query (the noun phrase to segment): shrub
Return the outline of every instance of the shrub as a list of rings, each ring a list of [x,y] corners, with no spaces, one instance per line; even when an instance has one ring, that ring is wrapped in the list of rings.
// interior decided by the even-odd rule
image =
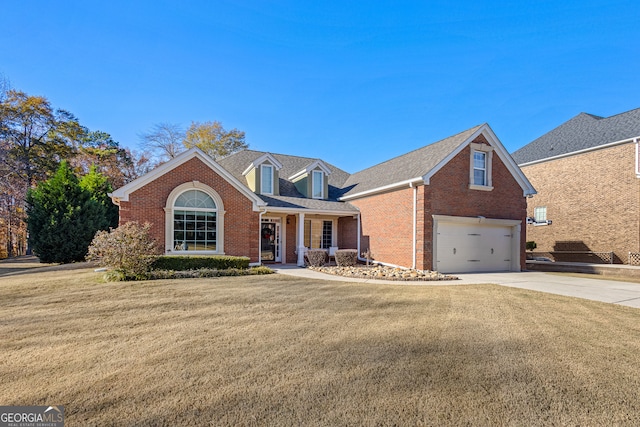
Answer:
[[[173,279],[196,278],[203,278],[218,277],[233,276],[256,275],[273,274],[275,271],[263,266],[262,266],[245,269],[232,268],[223,270],[211,269],[186,270],[182,271],[166,270],[154,270],[149,273],[149,279]]]
[[[526,249],[530,251],[532,251],[537,248],[537,245],[535,241],[527,241],[526,244]]]
[[[308,261],[310,266],[315,267],[319,267],[323,266],[326,262],[327,253],[323,250],[317,249],[314,249],[307,251],[307,255]]]
[[[335,258],[337,266],[344,267],[355,266],[357,262],[357,251],[353,249],[344,249],[340,250],[337,250],[335,254]]]
[[[248,257],[230,256],[162,256],[157,258],[151,267],[154,270],[170,270],[179,271],[205,269],[214,269],[218,270],[235,269],[248,269],[250,260]]]
[[[63,161],[53,177],[45,181],[39,183],[37,187],[29,190],[27,194],[27,220],[29,232],[29,242],[35,254],[45,263],[66,263],[83,260],[87,254],[87,249],[97,230],[107,230],[108,224],[105,212],[105,207],[92,198],[92,193],[83,188],[67,162]]]
[[[124,280],[147,279],[152,264],[158,258],[158,249],[155,242],[151,237],[149,233],[151,225],[147,223],[141,225],[136,222],[128,222],[109,232],[99,231],[95,236],[89,248],[87,260],[98,261],[100,266],[112,268],[115,272],[110,274],[112,279],[119,277]]]

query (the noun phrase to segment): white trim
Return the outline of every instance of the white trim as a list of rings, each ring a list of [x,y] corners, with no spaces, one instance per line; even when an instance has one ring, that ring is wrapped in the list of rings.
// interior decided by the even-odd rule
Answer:
[[[633,138],[636,145],[636,156],[635,160],[636,166],[636,177],[640,179],[640,137]]]
[[[410,187],[416,184],[420,184],[424,182],[422,177],[418,177],[399,182],[376,188],[358,193],[351,195],[341,197],[337,200],[344,201],[351,200],[357,198],[367,196],[392,190],[403,187]]]
[[[304,245],[304,229],[305,213],[299,212],[296,217],[298,222],[297,225],[297,265],[301,267],[305,267],[304,258],[306,249]]]
[[[228,182],[235,188],[253,202],[253,210],[258,211],[258,206],[264,206],[266,203],[247,187],[214,161],[212,158],[196,147],[194,147],[184,152],[167,162],[159,166],[148,173],[123,186],[109,194],[113,201],[117,204],[121,201],[129,201],[129,195],[179,166],[194,158],[197,158]]]
[[[267,195],[274,195],[275,185],[275,169],[274,165],[268,164],[262,164],[259,166],[260,174],[260,194]],[[267,168],[271,170],[270,191],[265,191],[265,182],[268,182],[264,178],[264,170]]]
[[[308,215],[329,215],[341,217],[353,216],[359,213],[355,211],[331,210],[320,210],[293,208],[280,207],[276,207],[266,206],[267,211],[270,213],[280,213],[293,214],[304,213]]]
[[[192,181],[179,185],[173,189],[167,198],[164,209],[165,213],[165,254],[195,255],[204,254],[213,254],[224,255],[224,219],[225,213],[223,201],[219,194],[209,186],[198,181]],[[173,214],[175,201],[181,194],[189,190],[195,190],[201,191],[212,197],[216,205],[216,251],[174,251],[174,243],[173,238],[174,226],[173,228],[174,220]],[[179,208],[179,210],[192,210],[189,208]]]
[[[308,173],[313,170],[318,168],[327,175],[327,176],[331,174],[331,170],[328,168],[324,162],[318,159],[303,169],[288,178],[291,181]]]
[[[283,165],[274,157],[270,153],[266,153],[259,157],[252,162],[250,164],[243,172],[242,175],[245,176],[253,169],[268,161],[270,163],[278,170],[282,169]]]
[[[473,143],[473,142],[469,144],[471,150],[470,159],[469,182],[469,189],[485,191],[492,191],[494,187],[492,185],[492,171],[493,147],[485,144]],[[475,184],[475,152],[484,153],[484,178],[485,184],[483,185]]]
[[[412,229],[413,227],[412,234],[412,268],[415,269],[417,265],[417,252],[416,254],[417,248],[417,193],[418,189],[416,185],[413,188],[413,214]]]
[[[312,170],[311,173],[311,195],[313,199],[324,199],[325,197],[324,193],[325,181],[325,177],[326,175],[320,170]],[[315,179],[316,174],[320,174],[320,195],[319,197],[315,195],[315,189],[316,177]]]
[[[522,189],[524,197],[533,195],[537,193],[533,186],[499,140],[488,124],[485,124],[481,126],[469,137],[453,150],[441,161],[423,176],[395,183],[339,198],[340,201],[346,201],[392,190],[406,186],[410,186],[417,183],[430,184],[430,178],[436,174],[436,173],[480,135],[483,134],[491,147],[500,159]]]
[[[518,166],[523,167],[537,164],[558,159],[568,157],[602,149],[609,148],[618,145],[622,145],[627,143],[631,143],[635,142],[637,144],[640,138],[640,134],[639,136],[634,137],[597,146],[575,151],[541,159],[529,162],[519,164]],[[637,172],[640,174],[640,171]]]

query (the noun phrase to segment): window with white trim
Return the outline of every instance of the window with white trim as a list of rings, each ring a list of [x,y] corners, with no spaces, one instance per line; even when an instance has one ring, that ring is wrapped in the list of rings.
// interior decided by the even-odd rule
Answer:
[[[483,186],[487,185],[487,153],[479,151],[474,151],[473,154],[473,185]]]
[[[492,165],[493,149],[490,145],[475,143],[471,143],[470,171],[469,174],[469,188],[475,190],[480,190],[489,191],[493,190],[492,183]]]
[[[324,172],[315,170],[312,173],[312,198],[320,199],[324,199]]]
[[[547,210],[546,206],[541,206],[543,207],[535,207],[534,210],[534,218],[536,223],[545,222],[547,221]]]
[[[217,251],[217,206],[211,196],[204,192],[199,190],[191,189],[180,194],[175,200],[173,207],[173,245],[174,251]]]
[[[304,227],[304,246],[311,249],[327,249],[333,246],[333,221],[329,220],[318,220],[315,219],[311,220],[305,220]]]
[[[274,178],[273,165],[267,165],[263,164],[261,167],[261,177],[260,181],[261,183],[261,194],[269,195],[273,195],[274,182],[273,184]]]

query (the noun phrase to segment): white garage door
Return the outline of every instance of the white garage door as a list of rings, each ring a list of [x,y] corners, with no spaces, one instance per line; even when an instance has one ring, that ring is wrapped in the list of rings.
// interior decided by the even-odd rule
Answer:
[[[516,240],[512,237],[512,227],[473,224],[445,223],[441,222],[437,224],[436,263],[438,272],[447,273],[482,272],[493,271],[510,271],[512,264],[512,246]]]

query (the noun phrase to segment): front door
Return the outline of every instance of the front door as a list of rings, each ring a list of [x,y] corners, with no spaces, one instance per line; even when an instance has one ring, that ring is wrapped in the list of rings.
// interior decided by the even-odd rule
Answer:
[[[261,261],[266,262],[281,262],[280,243],[280,218],[263,218],[261,229]]]

